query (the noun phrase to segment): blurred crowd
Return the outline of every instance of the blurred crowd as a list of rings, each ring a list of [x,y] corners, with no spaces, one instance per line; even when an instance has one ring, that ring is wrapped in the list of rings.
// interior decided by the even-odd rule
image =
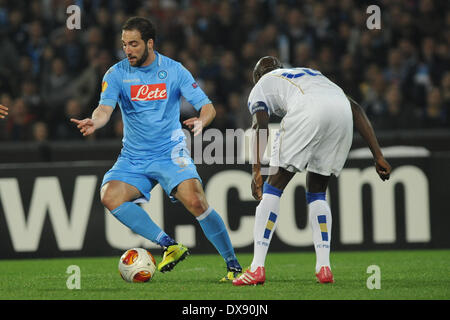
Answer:
[[[217,114],[212,126],[221,130],[228,128],[249,128],[251,121],[246,102],[252,86],[251,78],[254,65],[261,56],[268,55],[278,56],[286,66],[303,66],[319,70],[337,84],[364,107],[376,130],[450,128],[450,14],[447,1],[419,0],[362,1],[352,0],[288,0],[284,1],[234,0],[201,1],[197,0],[143,0],[139,1],[99,0],[66,1],[62,0],[0,0],[0,103],[9,107],[9,117],[0,122],[0,141],[32,141],[85,139],[68,119],[89,117],[98,103],[102,78],[109,67],[125,57],[121,47],[121,27],[127,18],[135,15],[148,17],[155,23],[157,30],[156,51],[183,63],[214,103]],[[117,107],[110,123],[89,139],[121,138],[123,126]],[[369,4],[377,4],[381,9],[381,29],[369,30],[365,24],[369,15],[366,10]],[[67,29],[66,21],[70,15],[65,11],[72,3],[81,7],[81,29]],[[184,100],[181,107],[182,119],[195,115],[195,110]]]

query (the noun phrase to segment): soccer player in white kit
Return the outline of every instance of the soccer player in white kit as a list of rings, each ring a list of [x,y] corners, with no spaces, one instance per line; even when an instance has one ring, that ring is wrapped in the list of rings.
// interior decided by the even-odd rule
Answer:
[[[332,221],[331,212],[325,197],[330,175],[338,177],[345,163],[353,139],[353,123],[368,145],[374,157],[376,170],[383,181],[388,179],[392,168],[384,158],[371,125],[363,109],[343,92],[341,88],[328,79],[318,71],[307,68],[284,68],[276,57],[266,56],[258,61],[253,72],[254,87],[249,95],[248,104],[249,110],[252,115],[256,137],[254,162],[252,166],[252,192],[255,199],[260,200],[255,216],[254,237],[254,256],[250,268],[232,283],[237,286],[263,284],[265,280],[265,269],[264,264],[270,242],[277,225],[281,194],[296,172],[306,171],[306,197],[316,256],[315,272],[319,283],[334,283],[329,260]],[[270,162],[270,170],[267,181],[263,183],[261,172],[261,159],[267,143],[269,118],[273,113],[282,118],[280,129],[275,137]]]

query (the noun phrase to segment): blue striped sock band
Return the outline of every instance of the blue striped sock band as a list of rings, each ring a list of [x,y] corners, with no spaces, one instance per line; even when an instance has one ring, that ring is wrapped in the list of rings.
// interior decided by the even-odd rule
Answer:
[[[314,193],[306,192],[306,199],[308,204],[317,200],[326,200],[326,193],[324,192]]]
[[[283,190],[281,190],[273,186],[272,186],[266,182],[264,182],[263,187],[263,193],[265,193],[272,194],[276,196],[281,197]]]

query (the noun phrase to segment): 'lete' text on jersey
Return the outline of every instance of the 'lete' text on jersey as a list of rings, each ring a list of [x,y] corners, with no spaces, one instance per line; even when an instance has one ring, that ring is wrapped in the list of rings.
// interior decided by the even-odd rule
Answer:
[[[180,119],[180,100],[182,96],[198,110],[203,106],[211,102],[207,96],[197,84],[188,70],[178,62],[155,52],[156,58],[149,66],[141,67],[132,67],[127,59],[122,60],[111,67],[104,76],[99,104],[114,107],[118,103],[121,110],[124,127],[123,147],[121,154],[129,158],[150,158],[167,151],[180,142],[184,143],[185,137],[181,129]]]

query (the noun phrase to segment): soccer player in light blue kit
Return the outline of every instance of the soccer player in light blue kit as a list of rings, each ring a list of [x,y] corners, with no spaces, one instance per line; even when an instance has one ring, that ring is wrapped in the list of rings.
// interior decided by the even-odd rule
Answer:
[[[121,110],[124,127],[123,145],[121,153],[113,167],[105,174],[101,189],[101,202],[117,219],[136,233],[165,248],[163,259],[158,265],[158,270],[164,272],[172,270],[175,265],[189,254],[189,249],[177,242],[164,232],[136,202],[149,201],[152,188],[159,183],[172,201],[179,201],[195,216],[206,236],[225,260],[227,267],[227,274],[221,281],[233,280],[242,269],[236,258],[227,230],[220,215],[208,205],[199,176],[187,150],[180,122],[180,99],[182,95],[200,112],[199,117],[190,118],[184,122],[195,134],[199,134],[203,128],[211,123],[215,116],[215,110],[211,102],[195,81],[189,71],[177,62],[154,51],[155,29],[151,21],[140,17],[132,17],[122,27],[122,44],[127,57],[110,68],[106,73],[103,79],[99,106],[94,110],[91,118],[81,120],[71,119],[85,136],[104,126],[108,122],[117,102]]]

